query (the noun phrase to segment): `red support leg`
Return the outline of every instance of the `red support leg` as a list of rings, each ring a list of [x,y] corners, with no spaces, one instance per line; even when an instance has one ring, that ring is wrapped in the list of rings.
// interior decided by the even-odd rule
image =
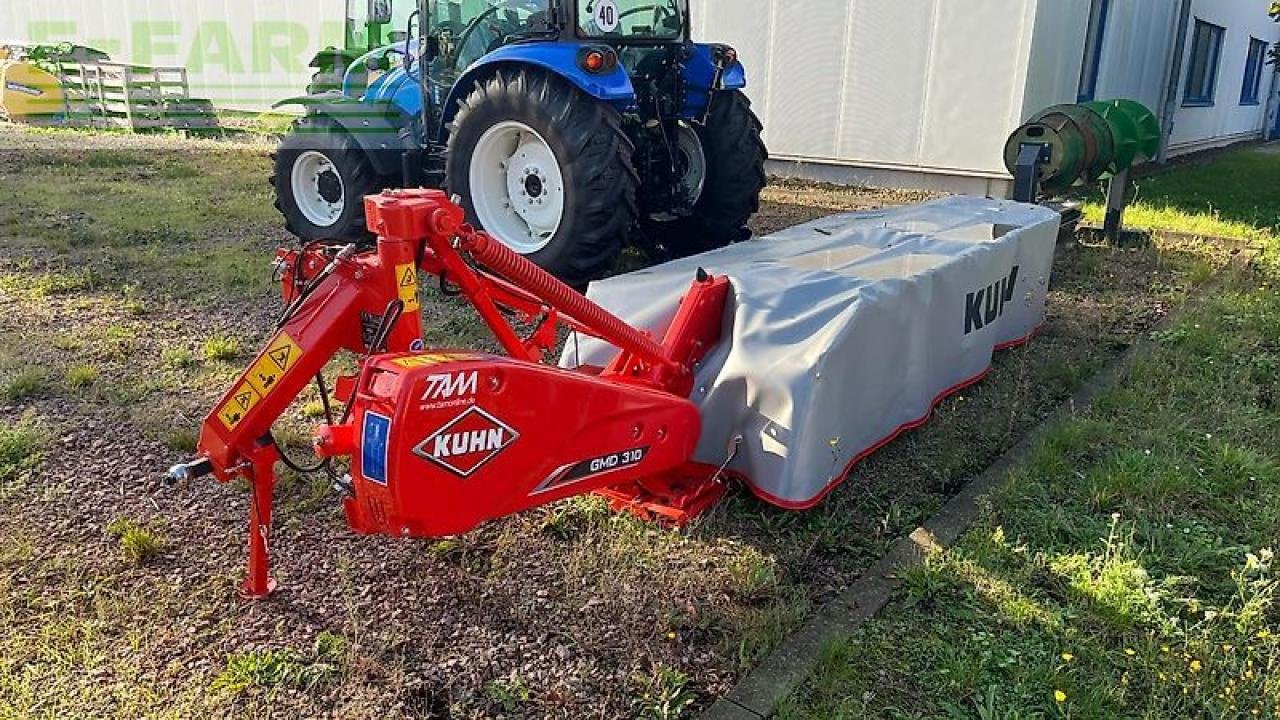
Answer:
[[[278,585],[269,575],[269,539],[271,526],[273,495],[275,481],[274,470],[275,456],[268,452],[253,461],[252,468],[248,473],[251,486],[250,504],[249,551],[247,576],[241,588],[242,595],[248,599],[259,600],[265,599],[273,593]]]

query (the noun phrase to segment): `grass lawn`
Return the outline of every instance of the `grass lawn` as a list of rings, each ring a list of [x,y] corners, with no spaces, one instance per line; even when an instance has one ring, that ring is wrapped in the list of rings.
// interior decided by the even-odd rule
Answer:
[[[783,512],[739,491],[690,527],[673,532],[604,512],[599,501],[579,499],[496,521],[462,537],[414,542],[352,536],[327,481],[288,475],[278,488],[273,550],[282,592],[266,603],[245,603],[234,593],[244,562],[246,499],[243,486],[200,482],[167,490],[156,482],[167,466],[190,457],[201,418],[265,339],[280,305],[270,279],[274,248],[290,243],[270,202],[270,140],[246,132],[229,141],[24,130],[0,126],[0,180],[10,193],[0,205],[0,717],[66,717],[689,717],[725,691],[819,607],[857,579],[890,545],[943,505],[958,489],[1229,260],[1223,248],[1186,237],[1123,248],[1085,243],[1063,248],[1055,261],[1048,322],[1033,344],[997,355],[990,378],[941,404],[929,425],[899,438],[860,466],[822,505],[808,512]],[[918,201],[920,193],[775,182],[767,190],[754,229],[761,234],[841,211]],[[430,342],[441,347],[493,347],[473,310],[424,286],[423,309]],[[310,392],[285,417],[275,436],[302,458],[320,403]]]
[[[1188,309],[1175,325],[1152,335],[1152,349],[1091,409],[1059,424],[986,504],[980,519],[957,544],[902,575],[899,595],[881,616],[853,635],[832,642],[816,675],[778,709],[782,718],[941,717],[1020,718],[1280,718],[1280,518],[1280,259],[1280,157],[1246,151],[1146,179],[1131,223],[1178,231],[1222,233],[1252,238],[1266,244],[1264,255],[1247,270],[1227,272],[1220,289]]]
[[[1227,152],[1208,161],[1191,161],[1173,171],[1137,178],[1132,203],[1125,216],[1126,227],[1175,231],[1191,234],[1260,240],[1280,234],[1280,209],[1277,201],[1280,155],[1249,150]],[[1105,198],[1099,193],[1088,196],[1085,208],[1086,220],[1101,226],[1105,215]]]

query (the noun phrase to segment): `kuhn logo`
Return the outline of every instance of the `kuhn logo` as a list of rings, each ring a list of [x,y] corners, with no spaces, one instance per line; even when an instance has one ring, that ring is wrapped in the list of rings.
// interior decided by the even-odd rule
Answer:
[[[1005,305],[1013,299],[1020,267],[1014,266],[1009,276],[979,290],[967,294],[965,304],[965,327],[964,334],[968,335],[993,323],[1003,316]]]
[[[437,374],[428,376],[426,380],[426,388],[421,398],[422,402],[428,402],[475,396],[478,390],[478,381],[479,373],[475,371],[457,373]]]
[[[415,454],[439,465],[463,478],[469,477],[516,441],[519,435],[515,430],[480,408],[472,406],[427,438],[413,450]]]

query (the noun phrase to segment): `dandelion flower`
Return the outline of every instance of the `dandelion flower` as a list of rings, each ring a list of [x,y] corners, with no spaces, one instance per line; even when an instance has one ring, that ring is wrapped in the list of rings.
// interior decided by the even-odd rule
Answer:
[[[1063,652],[1061,655],[1062,660],[1066,662],[1070,662],[1074,659],[1074,655],[1069,652]]]
[[[1197,659],[1193,659],[1188,666],[1193,673],[1202,671],[1202,665],[1201,661]]]
[[[1066,701],[1067,697],[1066,693],[1061,690],[1054,690],[1054,698],[1057,703],[1063,703]]]
[[[1131,648],[1127,648],[1126,647],[1125,652],[1126,655],[1131,657],[1136,655],[1137,654],[1135,650]]]

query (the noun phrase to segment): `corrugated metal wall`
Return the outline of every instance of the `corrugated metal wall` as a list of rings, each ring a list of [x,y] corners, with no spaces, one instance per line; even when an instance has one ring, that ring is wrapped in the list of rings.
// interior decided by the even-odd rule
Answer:
[[[1004,175],[1000,152],[1006,135],[1020,121],[1037,1],[936,0],[693,0],[697,39],[733,43],[748,67],[749,92],[765,124],[767,141],[775,158],[908,170],[922,169],[995,177]]]

